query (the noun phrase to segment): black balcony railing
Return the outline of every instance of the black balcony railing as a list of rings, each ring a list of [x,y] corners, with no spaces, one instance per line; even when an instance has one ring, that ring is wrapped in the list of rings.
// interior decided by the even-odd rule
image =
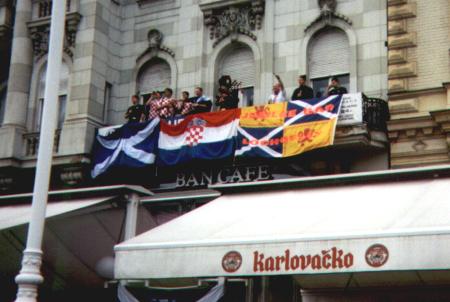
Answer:
[[[385,131],[387,130],[387,122],[390,118],[389,110],[387,102],[385,100],[377,98],[369,98],[363,95],[363,121],[367,124],[368,128],[372,130]]]

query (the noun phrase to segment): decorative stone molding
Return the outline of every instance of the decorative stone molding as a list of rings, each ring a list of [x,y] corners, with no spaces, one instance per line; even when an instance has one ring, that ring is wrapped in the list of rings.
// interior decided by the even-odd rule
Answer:
[[[36,59],[40,58],[48,52],[49,37],[50,25],[50,17],[46,17],[28,22],[28,26],[33,45],[33,49]],[[64,50],[69,56],[73,57],[73,49],[75,48],[76,38],[76,34],[81,17],[79,13],[75,12],[71,12],[66,14],[66,31],[64,45]]]
[[[434,111],[430,112],[431,115],[436,122],[447,135],[450,135],[450,111],[449,109],[445,109],[445,110]]]
[[[147,35],[147,37],[149,44],[148,48],[139,56],[138,60],[144,56],[149,53],[161,51],[166,53],[170,55],[171,57],[175,57],[175,52],[162,44],[164,36],[163,35],[159,30],[155,29],[150,29]]]
[[[388,83],[388,89],[390,93],[394,93],[399,92],[406,91],[408,87],[408,84],[406,80],[404,79],[397,79],[393,80],[389,80]]]
[[[392,115],[406,113],[415,113],[419,111],[419,102],[417,98],[412,98],[414,99],[409,99],[397,101],[391,101],[389,104],[389,110]]]
[[[392,6],[406,4],[407,2],[407,0],[388,0],[388,6]]]
[[[0,192],[3,191],[7,191],[12,187],[14,183],[14,179],[12,177],[8,176],[4,175],[6,176],[0,176]]]
[[[317,23],[324,21],[327,23],[331,23],[332,18],[333,19],[339,19],[345,22],[349,25],[352,25],[352,21],[346,16],[342,14],[336,12],[337,5],[337,1],[335,0],[318,0],[318,4],[320,8],[321,11],[319,16],[312,22],[306,27],[304,31],[306,32]]]
[[[417,66],[416,62],[411,62],[411,63],[392,65],[390,65],[388,69],[389,69],[388,74],[389,79],[394,79],[401,78],[412,77],[417,75]]]
[[[431,164],[449,163],[450,159],[449,157],[450,143],[450,123],[447,122],[450,120],[450,110],[446,111],[436,111],[419,117],[390,120],[388,127],[389,131],[389,138],[391,142],[391,166],[394,168]]]
[[[20,301],[36,301],[37,296],[38,292],[38,285],[44,282],[40,270],[42,262],[42,251],[26,249],[23,254],[22,264],[22,268],[19,274],[15,279],[15,280],[18,285],[18,289],[17,300],[24,299]]]
[[[350,146],[358,148],[365,148],[369,147],[374,148],[386,148],[389,143],[386,133],[381,131],[376,131],[370,130],[365,124],[346,126],[337,126],[335,136],[335,141],[334,145],[340,147]]]
[[[412,47],[416,46],[417,42],[417,34],[415,33],[411,33],[407,34],[393,36],[389,36],[388,38],[388,42],[389,50],[394,49],[405,48]]]
[[[65,185],[72,186],[78,185],[82,183],[85,179],[84,171],[83,171],[82,167],[67,167],[69,168],[65,168],[60,172],[60,176],[59,174],[61,180]]]
[[[208,27],[210,34],[210,39],[214,40],[213,47],[215,47],[224,39],[233,34],[240,34],[245,35],[256,41],[257,38],[254,32],[261,29],[264,13],[265,0],[250,0],[243,3],[224,7],[203,8],[204,18],[204,24]]]
[[[416,16],[417,7],[416,3],[412,3],[408,4],[404,4],[399,6],[390,6],[388,9],[388,20],[395,20],[400,19],[411,18]]]
[[[400,19],[402,20],[395,20],[388,23],[388,35],[396,35],[403,34],[407,33],[407,23],[405,19]]]
[[[408,25],[407,18],[411,18],[416,16],[416,11],[417,7],[416,3],[409,4],[407,0],[388,0],[388,53],[389,75],[388,89],[389,93],[399,93],[408,90],[408,82],[407,78],[417,76],[417,68],[415,63],[408,60],[408,54],[406,48],[415,47],[417,44],[417,36],[416,32],[408,32]]]
[[[389,51],[388,56],[388,63],[389,65],[405,63],[407,62],[407,53],[405,49],[396,49],[398,50],[393,50]]]

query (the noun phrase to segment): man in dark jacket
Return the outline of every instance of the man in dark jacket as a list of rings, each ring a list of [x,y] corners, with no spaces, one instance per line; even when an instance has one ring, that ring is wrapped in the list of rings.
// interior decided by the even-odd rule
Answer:
[[[292,95],[291,100],[305,100],[314,98],[314,96],[313,89],[307,85],[306,84],[306,75],[300,75],[298,79],[299,87],[295,89]]]
[[[190,112],[190,114],[202,113],[211,111],[212,103],[212,101],[208,97],[203,94],[203,89],[200,87],[196,87],[194,91],[195,96],[188,100],[192,103],[193,111]]]
[[[137,95],[133,95],[131,99],[132,101],[132,106],[130,106],[127,110],[125,114],[125,119],[127,119],[129,123],[130,122],[140,122],[144,120],[145,118],[145,109],[143,105],[139,103],[139,96]]]
[[[331,83],[328,88],[328,96],[335,95],[339,95],[346,94],[348,93],[346,88],[340,85],[339,79],[337,77],[333,77],[331,80]]]

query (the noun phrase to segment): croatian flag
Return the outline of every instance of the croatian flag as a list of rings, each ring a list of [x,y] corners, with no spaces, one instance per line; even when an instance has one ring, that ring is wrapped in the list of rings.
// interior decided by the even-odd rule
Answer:
[[[236,139],[240,113],[239,109],[230,110],[211,113],[204,113],[187,116],[182,122],[177,125],[171,125],[162,120],[160,125],[159,148],[159,159],[163,165],[174,165],[197,159],[201,159],[205,160],[225,158],[233,155],[235,150]]]
[[[157,118],[144,123],[128,123],[118,127],[111,127],[100,129],[95,140],[93,152],[93,168],[91,172],[92,177],[94,178],[106,172],[113,167],[139,168],[155,163],[155,150],[156,152],[159,133],[159,126],[160,120]]]

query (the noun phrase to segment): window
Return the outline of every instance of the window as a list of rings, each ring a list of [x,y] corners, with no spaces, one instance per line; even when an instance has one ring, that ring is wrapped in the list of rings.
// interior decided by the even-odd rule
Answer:
[[[60,73],[59,93],[58,109],[57,128],[61,129],[65,119],[66,106],[67,102],[68,87],[69,75],[69,70],[67,64],[62,63]],[[38,132],[42,123],[43,107],[45,91],[46,71],[47,66],[45,65],[40,73],[39,78],[37,96],[37,106],[35,124],[35,128]]]
[[[253,106],[254,88],[256,81],[256,75],[255,62],[252,50],[248,46],[241,44],[230,49],[225,49],[226,52],[219,64],[218,73],[218,78],[224,75],[230,76],[232,80],[235,80],[242,83],[242,89],[239,95],[240,99],[240,106]]]
[[[171,87],[171,70],[170,66],[167,62],[163,60],[158,58],[154,58],[145,64],[144,65],[139,72],[138,77],[137,89],[144,98],[144,103],[149,97],[152,91],[162,91],[166,88]]]
[[[102,116],[104,125],[105,124],[108,124],[108,114],[109,106],[111,99],[112,88],[112,84],[106,81],[105,86],[103,102],[103,116]]]
[[[7,89],[6,88],[6,82],[4,86],[0,85],[0,126],[3,124],[5,111],[6,101],[6,93]]]
[[[331,81],[331,77],[324,77],[326,78],[322,78],[314,79],[312,81],[312,87],[314,91],[314,95],[317,97],[327,96],[327,88]],[[339,79],[340,85],[344,87],[348,90],[349,90],[349,74],[344,74],[346,75],[333,75]]]
[[[308,64],[309,76],[312,82],[315,95],[326,95],[326,91],[331,77],[337,76],[341,85],[349,89],[350,69],[350,50],[348,38],[345,32],[337,28],[331,27],[326,27],[313,36],[308,47]]]

